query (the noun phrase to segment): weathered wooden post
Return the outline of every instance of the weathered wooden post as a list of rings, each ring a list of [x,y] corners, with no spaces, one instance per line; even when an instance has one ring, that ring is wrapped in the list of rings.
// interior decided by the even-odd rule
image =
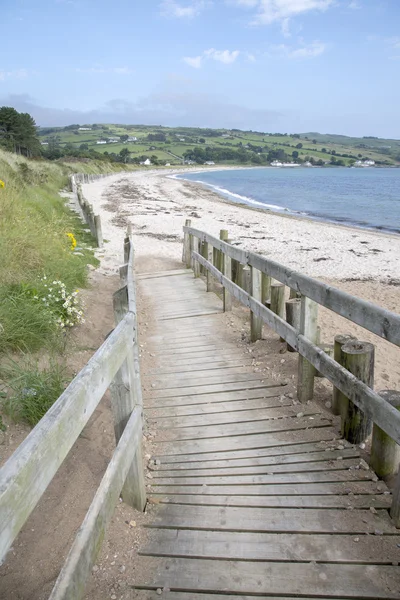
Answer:
[[[221,251],[223,266],[222,271],[224,276],[230,280],[232,280],[232,272],[231,257],[226,254],[225,252]],[[231,311],[232,309],[232,297],[228,290],[223,286],[223,306],[224,312]]]
[[[218,264],[218,268],[223,274],[224,254],[222,251],[218,251],[218,260],[219,260]],[[228,230],[222,229],[220,231],[220,240],[227,242],[229,237],[229,235]]]
[[[294,289],[292,288],[290,288],[289,299],[292,299],[301,298],[301,294]]]
[[[294,327],[298,332],[300,328],[301,299],[297,298],[293,298],[288,300],[285,304],[286,312],[286,319],[287,323]],[[295,352],[296,350],[291,346],[287,342],[287,350],[290,352]]]
[[[342,364],[347,370],[364,383],[373,389],[374,373],[374,358],[375,348],[373,344],[356,340],[346,342],[342,347]],[[350,400],[344,396],[341,404],[342,430],[342,436],[351,443],[358,444],[365,441],[372,431],[372,420]]]
[[[193,267],[194,277],[197,277],[196,278],[200,276],[200,264],[197,259],[193,259]],[[192,240],[193,245],[192,248],[194,252],[199,253],[199,238],[195,236],[193,236],[193,242]]]
[[[400,529],[400,471],[396,478],[394,489],[392,495],[392,503],[390,511],[390,515],[394,522],[396,528]]]
[[[300,325],[299,332],[313,343],[316,344],[318,335],[317,330],[318,304],[305,296],[301,296]],[[314,383],[315,369],[313,365],[307,361],[304,357],[299,354],[298,361],[298,374],[297,397],[300,402],[306,402],[313,398],[314,390]]]
[[[321,350],[326,354],[333,358],[334,350],[334,345],[329,343],[320,343],[320,340],[318,340],[318,345]],[[315,375],[315,376],[319,378],[323,378],[325,377],[320,371],[316,370]]]
[[[253,298],[261,303],[262,295],[262,282],[261,271],[253,267],[250,267],[251,271],[251,295]],[[251,341],[254,342],[262,338],[262,326],[263,322],[261,318],[256,316],[256,314],[251,310]]]
[[[205,242],[200,240],[199,247],[199,252],[202,257],[206,259],[208,258],[205,255]],[[206,273],[206,268],[201,265],[200,266],[200,273],[201,275],[205,275]]]
[[[333,357],[335,361],[342,365],[342,349],[343,345],[349,341],[354,341],[357,339],[350,334],[337,334],[334,339],[334,352]],[[332,411],[334,415],[341,415],[341,407],[342,399],[345,398],[341,391],[334,387],[333,386],[332,403]]]
[[[245,291],[250,294],[251,292],[251,271],[249,266],[247,265],[240,264],[240,270],[239,268],[240,277],[239,284],[241,288]]]
[[[94,218],[94,222],[96,234],[97,244],[98,247],[101,248],[103,247],[103,236],[102,231],[101,220],[100,215],[95,215]]]
[[[271,282],[272,280],[270,276],[265,274],[266,273],[262,273],[261,278],[261,301],[264,306],[266,302],[270,301],[271,295]]]
[[[212,265],[213,263],[213,249],[212,245],[208,242],[205,242],[205,252],[206,258]],[[207,292],[210,292],[212,288],[212,276],[211,272],[207,269],[206,276],[206,288]]]
[[[189,234],[189,268],[194,268],[194,263],[192,255],[193,247],[193,242],[194,236],[191,234]]]
[[[114,419],[114,430],[117,445],[131,414],[136,405],[137,391],[135,388],[135,366],[133,346],[128,348],[127,357],[122,364],[113,381],[110,386],[112,410]],[[146,503],[146,494],[142,460],[141,445],[139,444],[134,455],[121,495],[124,501],[128,504],[142,511],[144,510]],[[115,322],[117,323],[122,320],[128,311],[128,294],[126,286],[113,294]]]
[[[190,268],[190,250],[189,233],[185,232],[184,233],[184,240],[183,247],[182,262],[185,263],[187,268]],[[190,219],[186,219],[185,223],[185,227],[191,227],[191,221]]]
[[[285,285],[281,283],[272,283],[271,286],[271,300],[270,309],[281,318],[284,318],[285,300]],[[284,341],[283,338],[280,338],[281,341]]]
[[[371,467],[381,479],[395,474],[399,472],[400,462],[400,446],[374,422],[373,427],[371,450],[371,458],[370,463]],[[384,390],[378,393],[383,399],[398,410],[400,410],[400,392],[393,390]]]

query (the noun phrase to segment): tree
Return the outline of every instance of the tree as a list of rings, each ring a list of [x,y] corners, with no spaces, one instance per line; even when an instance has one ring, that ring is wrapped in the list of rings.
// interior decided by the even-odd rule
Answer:
[[[317,142],[316,138],[315,140],[314,138],[312,141],[313,144],[316,144]]]
[[[131,153],[131,151],[127,148],[123,148],[119,153],[119,155],[125,164],[126,164],[128,160]]]
[[[293,159],[297,159],[299,155],[299,152],[296,150],[292,152],[292,155]]]
[[[297,149],[300,149],[304,146],[303,145],[302,143],[298,143],[296,146]]]
[[[79,147],[80,150],[83,151],[88,151],[89,149],[89,147],[87,143],[82,143]]]
[[[126,134],[119,136],[120,137],[120,141],[122,142],[126,142],[127,141],[129,136]]]
[[[0,108],[0,144],[7,149],[28,157],[33,157],[40,156],[41,152],[41,147],[37,133],[35,121],[28,113],[19,113],[13,108],[4,106]]]
[[[322,148],[321,151],[321,152],[326,153],[327,152],[326,148]]]

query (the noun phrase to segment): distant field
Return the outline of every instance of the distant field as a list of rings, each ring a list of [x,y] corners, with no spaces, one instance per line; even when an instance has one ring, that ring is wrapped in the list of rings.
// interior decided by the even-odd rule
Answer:
[[[244,147],[249,155],[255,156],[248,144],[261,148],[264,156],[270,151],[283,150],[290,158],[293,151],[297,151],[300,160],[310,156],[317,160],[330,161],[332,155],[351,154],[353,158],[336,156],[347,164],[362,157],[379,161],[386,161],[387,164],[400,165],[400,140],[361,138],[354,138],[338,135],[311,133],[297,134],[295,138],[291,135],[275,135],[264,133],[239,131],[209,130],[194,128],[170,128],[151,126],[127,126],[120,124],[116,125],[100,125],[91,131],[79,131],[75,133],[70,129],[56,128],[39,132],[41,141],[57,140],[61,147],[71,143],[77,150],[83,144],[88,144],[89,148],[101,153],[106,152],[117,155],[125,148],[129,148],[132,157],[154,155],[161,161],[179,164],[179,158],[174,158],[169,152],[179,157],[183,157],[184,153],[197,147],[204,149],[208,147],[217,148],[221,151],[228,148],[238,151],[240,146]],[[97,140],[114,137],[119,139],[123,135],[138,137],[138,142],[121,143],[110,143],[103,145],[96,144]],[[148,134],[161,134],[165,136],[165,141],[147,139]],[[221,134],[230,134],[230,138],[223,138]],[[232,163],[232,160],[223,160],[224,163]],[[206,143],[200,143],[199,139],[204,139]],[[296,148],[297,144],[302,144],[302,148]],[[184,143],[178,138],[185,138]],[[151,146],[157,149],[150,150]],[[323,147],[327,152],[322,152]]]

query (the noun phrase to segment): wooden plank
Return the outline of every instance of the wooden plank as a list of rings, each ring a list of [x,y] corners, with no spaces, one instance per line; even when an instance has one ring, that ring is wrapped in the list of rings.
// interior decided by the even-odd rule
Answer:
[[[292,401],[285,397],[274,397],[269,399],[261,398],[241,400],[230,402],[220,402],[186,406],[180,407],[164,407],[160,406],[156,408],[150,408],[145,410],[148,419],[157,419],[199,415],[216,414],[220,414],[232,412],[249,411],[256,411],[260,409],[265,409],[276,410],[282,407],[292,407]]]
[[[215,384],[226,384],[236,382],[258,381],[264,383],[265,379],[261,373],[254,373],[252,367],[237,368],[233,374],[231,371],[225,372],[224,370],[216,373],[212,372],[206,376],[199,377],[195,377],[192,373],[179,375],[175,374],[157,379],[151,377],[151,384],[155,391],[160,390],[177,390],[181,391],[187,388],[199,387],[200,388],[204,385],[209,386]]]
[[[226,496],[198,494],[166,494],[162,496],[155,495],[150,497],[150,502],[186,505],[227,506],[269,508],[322,508],[363,509],[372,507],[386,509],[390,508],[391,502],[391,495],[382,493],[374,494],[370,486],[371,494],[355,495],[335,495],[331,494],[319,495],[297,495],[241,496]]]
[[[161,278],[177,276],[186,275],[192,276],[192,269],[180,269],[178,270],[172,270],[156,272],[144,273],[136,273],[136,280],[143,280]]]
[[[235,596],[223,594],[223,595],[213,593],[211,594],[205,593],[189,592],[185,591],[181,592],[175,592],[167,591],[167,587],[162,593],[162,599],[165,600],[254,600],[254,596],[235,595]],[[157,590],[141,590],[135,589],[132,596],[133,600],[158,600],[160,596]],[[293,600],[293,596],[289,597],[280,595],[279,598],[276,596],[268,596],[268,600]],[[302,596],[302,600],[316,600],[311,598]],[[330,599],[319,596],[317,600],[330,600]]]
[[[146,406],[149,408],[159,408],[189,406],[200,406],[214,403],[234,402],[238,400],[243,400],[259,398],[267,399],[280,397],[282,386],[275,386],[273,387],[264,387],[252,389],[246,389],[234,390],[230,392],[221,392],[190,396],[177,396],[162,400],[149,398],[146,399]]]
[[[136,407],[132,413],[109,464],[94,498],[56,582],[49,600],[80,600],[84,595],[86,582],[99,552],[109,522],[112,516],[121,490],[128,473],[135,451],[141,444],[141,407]]]
[[[154,439],[155,449],[155,455],[170,454],[180,455],[181,454],[196,454],[203,453],[214,454],[222,452],[259,448],[273,447],[290,445],[298,441],[308,442],[312,441],[333,440],[337,438],[337,432],[331,427],[326,427],[298,431],[294,430],[278,432],[265,432],[235,436],[199,439],[195,440],[187,440],[175,441],[171,452],[171,442],[164,442]]]
[[[274,561],[299,562],[373,564],[383,564],[390,565],[399,560],[400,551],[397,546],[400,542],[400,535],[393,536],[372,537],[363,534],[355,544],[353,535],[321,534],[317,535],[252,533],[186,530],[162,530],[157,533],[156,539],[152,539],[138,553],[142,555],[220,559],[227,560]]]
[[[190,477],[200,477],[229,476],[235,477],[240,476],[288,473],[297,473],[308,472],[306,473],[319,472],[342,471],[348,469],[359,469],[360,460],[351,458],[342,460],[333,461],[297,463],[280,465],[265,465],[226,467],[195,469],[191,469],[162,470],[156,469],[153,473],[153,479],[156,483],[160,478],[167,478],[174,479]]]
[[[163,429],[168,428],[177,428],[227,424],[234,423],[246,423],[254,421],[267,420],[273,420],[279,418],[297,417],[298,411],[298,407],[294,406],[286,406],[286,407],[270,409],[266,408],[259,408],[256,410],[246,410],[236,411],[232,410],[228,412],[218,413],[214,412],[207,414],[183,416],[172,418],[157,416],[151,420],[155,421],[155,425]],[[307,416],[316,414],[317,408],[313,407],[304,407],[303,413]]]
[[[0,471],[0,560],[4,557],[16,536],[34,508],[94,411],[125,357],[127,348],[132,343],[134,316],[129,313],[114,330],[84,368],[72,382],[13,454]]]
[[[157,454],[157,458],[161,459],[161,464],[188,463],[200,463],[205,465],[209,462],[224,460],[243,459],[253,459],[256,457],[280,457],[284,460],[306,453],[312,456],[322,456],[324,452],[333,451],[339,448],[337,447],[358,450],[347,442],[331,437],[322,437],[319,442],[312,442],[305,440],[297,443],[293,441],[286,444],[278,444],[274,446],[247,448],[236,450],[221,451],[215,454],[207,452],[201,453],[176,454],[166,453],[165,455]],[[327,429],[321,429],[319,433],[325,435]]]
[[[351,564],[277,563],[265,563],[246,561],[217,561],[196,559],[166,558],[153,559],[155,566],[155,574],[145,580],[151,589],[165,588],[191,592],[197,590],[203,592],[217,592],[222,590],[226,593],[277,596],[285,594],[300,597],[308,596],[315,597],[327,596],[333,599],[340,599],[352,597],[359,599],[364,598],[370,600],[393,599],[398,600],[400,591],[400,575],[398,567],[382,565],[376,566]],[[145,565],[149,557],[142,557],[138,562],[138,572],[146,572]],[[137,588],[145,587],[145,584],[136,583]]]
[[[157,442],[177,440],[191,440],[216,438],[220,439],[226,437],[248,435],[252,433],[256,433],[268,435],[272,433],[281,431],[304,430],[311,428],[330,427],[331,421],[326,417],[317,415],[313,417],[298,417],[283,418],[275,421],[266,419],[247,423],[245,427],[240,423],[235,424],[213,425],[209,425],[206,427],[184,427],[168,431],[161,430],[157,438]]]
[[[234,481],[230,475],[217,475],[209,476],[205,474],[201,476],[173,477],[171,478],[159,476],[154,479],[154,484],[187,486],[196,485],[216,486],[231,485],[246,485],[248,486],[266,484],[286,484],[303,483],[360,481],[372,480],[377,477],[371,472],[362,470],[351,469],[347,470],[320,472],[296,472],[255,475],[235,475]]]
[[[234,531],[313,533],[343,533],[374,534],[377,530],[386,535],[398,535],[398,531],[394,527],[386,510],[378,510],[376,514],[363,510],[344,511],[339,509],[315,509],[271,508],[194,506],[168,505],[161,507],[154,520],[145,526],[152,528]]]
[[[276,385],[269,381],[259,377],[259,379],[253,380],[244,379],[242,381],[208,385],[206,384],[199,386],[190,386],[180,389],[179,397],[176,390],[158,390],[147,392],[147,398],[151,399],[170,398],[176,396],[181,398],[185,396],[199,395],[216,393],[229,391],[255,389],[257,388],[262,389],[276,387]]]
[[[224,370],[228,372],[228,370],[237,369],[246,366],[252,366],[252,363],[251,359],[240,358],[238,359],[234,359],[230,362],[226,361],[203,363],[197,363],[198,367],[197,369],[196,364],[182,366],[179,364],[172,365],[168,367],[163,367],[156,369],[152,369],[148,371],[144,378],[154,377],[154,375],[166,375],[188,373],[204,373],[212,371],[219,371]]]
[[[180,462],[171,464],[162,460],[160,466],[157,467],[157,471],[173,469],[174,468],[182,470],[199,469],[204,470],[231,467],[246,467],[260,465],[282,466],[283,465],[298,465],[321,462],[322,463],[340,458],[359,458],[359,449],[348,448],[348,449],[329,451],[317,452],[272,456],[264,456],[256,455],[249,458],[234,458],[221,460],[215,459],[208,460],[207,462],[202,461]]]
[[[293,482],[288,484],[240,485],[231,482],[231,485],[206,485],[200,484],[188,486],[175,485],[152,485],[148,492],[152,495],[173,496],[188,496],[201,494],[214,497],[219,496],[245,496],[249,497],[272,496],[277,496],[281,498],[285,496],[293,496],[295,497],[302,496],[342,495],[352,497],[353,494],[357,495],[370,494],[374,495],[385,494],[386,486],[380,482],[366,481],[340,482],[323,482],[315,483],[309,482],[297,483]]]
[[[162,321],[166,321],[178,319],[182,319],[190,317],[207,315],[214,314],[218,314],[222,312],[221,308],[216,307],[214,310],[210,310],[194,311],[194,312],[187,315],[179,315],[177,314],[172,316],[164,317],[163,317],[158,320]]]
[[[157,362],[160,369],[167,367],[176,367],[177,363],[178,362],[180,366],[186,366],[201,365],[205,366],[220,361],[221,355],[214,352],[205,354],[200,357],[181,357],[183,358],[177,362],[176,358],[165,356],[161,359],[161,357],[158,358]],[[232,351],[226,359],[226,362],[242,360],[248,360],[251,358],[238,351]]]

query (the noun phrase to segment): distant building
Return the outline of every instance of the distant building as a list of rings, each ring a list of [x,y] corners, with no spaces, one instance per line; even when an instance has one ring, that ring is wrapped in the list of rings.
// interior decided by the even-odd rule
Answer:
[[[111,138],[108,141],[108,143],[119,143],[120,141],[119,139]]]
[[[48,145],[48,142],[41,142],[41,145],[45,146]]]
[[[167,162],[166,161],[165,166],[170,166],[170,164],[171,163]]]
[[[213,161],[207,161],[203,164],[208,165],[215,165],[215,162]]]
[[[99,140],[95,143],[100,144],[107,144],[107,141],[105,140]]]
[[[185,138],[179,138],[179,141],[184,142],[185,142]]]
[[[222,134],[222,136],[220,137],[225,138],[231,138],[231,135],[227,134]]]
[[[133,136],[131,137],[127,137],[129,138],[125,141],[130,142],[135,142],[137,141],[137,137]]]
[[[356,167],[371,167],[375,166],[375,161],[371,160],[367,160],[361,161],[363,160],[359,160],[355,162],[353,166]]]
[[[140,165],[149,166],[152,164],[150,160],[151,159],[147,159],[144,161],[140,162]]]
[[[78,130],[81,131],[90,131],[93,129],[90,127],[79,127]]]

